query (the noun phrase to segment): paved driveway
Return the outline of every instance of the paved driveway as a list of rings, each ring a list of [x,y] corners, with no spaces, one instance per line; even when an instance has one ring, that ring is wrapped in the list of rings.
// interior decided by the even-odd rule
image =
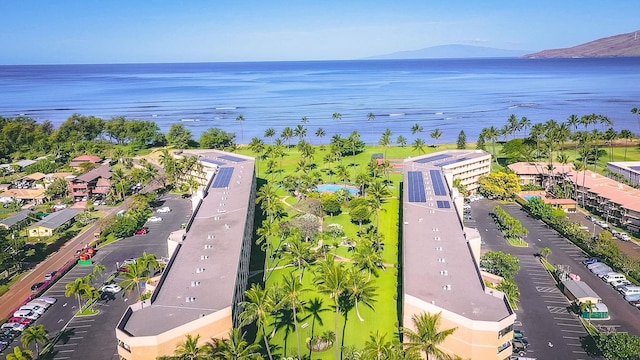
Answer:
[[[182,224],[187,222],[191,212],[190,199],[182,199],[177,195],[165,195],[163,198],[165,202],[162,206],[168,206],[173,210],[166,214],[154,214],[163,218],[161,222],[145,224],[149,229],[149,233],[144,235],[136,235],[105,246],[99,250],[94,258],[94,265],[88,266],[77,265],[51,287],[44,295],[54,297],[58,299],[36,323],[45,325],[51,337],[62,332],[61,340],[54,346],[54,354],[48,359],[94,359],[99,360],[118,359],[115,327],[128,306],[135,302],[136,293],[128,294],[121,292],[111,298],[99,301],[94,307],[100,310],[99,315],[87,317],[73,317],[78,310],[78,303],[75,297],[68,298],[64,296],[66,284],[91,272],[96,264],[105,264],[107,268],[102,278],[98,278],[94,282],[97,287],[112,274],[125,259],[140,257],[144,252],[156,254],[159,258],[167,256],[167,238],[171,232],[180,228]],[[4,353],[12,352],[12,347],[20,343],[16,341]]]
[[[524,331],[530,343],[527,356],[539,359],[593,359],[582,346],[588,337],[577,316],[569,311],[569,302],[556,286],[555,282],[535,256],[544,247],[550,247],[553,252],[549,259],[556,264],[559,259],[574,257],[579,260],[585,258],[580,250],[573,246],[552,230],[547,228],[538,221],[528,217],[517,206],[502,205],[505,209],[515,216],[522,219],[523,225],[529,229],[529,247],[512,247],[504,238],[489,214],[497,203],[489,200],[482,200],[472,203],[472,220],[468,221],[467,226],[477,227],[483,238],[483,251],[493,250],[506,252],[515,255],[520,259],[521,269],[516,278],[521,294],[519,307],[516,311],[517,317],[515,328]]]

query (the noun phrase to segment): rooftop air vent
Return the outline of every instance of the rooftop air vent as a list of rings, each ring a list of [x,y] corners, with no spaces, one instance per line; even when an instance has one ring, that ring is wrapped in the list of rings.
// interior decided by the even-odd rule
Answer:
[[[443,263],[445,263],[445,258],[438,258],[438,262]]]
[[[439,246],[435,248],[437,252],[438,251],[442,251],[444,249],[440,246]]]
[[[214,247],[210,244],[205,244],[204,247],[204,249],[211,249]]]
[[[185,300],[185,302],[194,302],[196,298],[194,297],[186,297]]]
[[[448,276],[448,270],[441,270],[440,273],[442,276]]]
[[[205,271],[205,269],[203,268],[197,268],[196,271],[196,273],[201,273]]]
[[[192,281],[191,284],[192,287],[198,286],[200,285],[200,281]]]
[[[201,260],[207,260],[209,257],[206,255],[201,255]]]

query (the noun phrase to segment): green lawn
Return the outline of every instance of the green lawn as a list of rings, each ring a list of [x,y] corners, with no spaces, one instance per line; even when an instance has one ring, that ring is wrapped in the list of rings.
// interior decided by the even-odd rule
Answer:
[[[377,287],[377,295],[373,310],[363,305],[359,307],[364,322],[359,320],[354,309],[347,314],[346,325],[342,314],[339,318],[339,333],[344,332],[344,345],[362,348],[372,332],[379,331],[387,334],[388,340],[396,334],[398,326],[398,274],[397,265],[399,260],[398,247],[400,224],[400,187],[402,180],[401,169],[394,169],[387,175],[390,185],[391,195],[384,199],[383,208],[379,214],[378,230],[384,235],[383,259],[386,266],[384,271],[379,271],[378,277],[372,277]],[[353,182],[355,174],[366,170],[373,154],[382,153],[393,163],[401,163],[403,159],[420,155],[412,146],[401,147],[393,146],[386,148],[379,146],[367,146],[363,152],[354,156],[345,156],[339,162],[328,163],[323,160],[328,151],[329,146],[316,146],[313,158],[309,160],[322,175],[322,181],[339,183],[335,176],[330,176],[326,170],[341,164],[348,169],[349,182]],[[309,354],[306,345],[307,340],[328,330],[335,331],[335,315],[331,298],[314,290],[314,264],[304,272],[303,282],[307,290],[301,298],[307,303],[317,298],[322,304],[321,321],[313,322],[308,312],[301,312],[300,335],[304,354]],[[286,356],[297,356],[297,338],[292,321],[284,321],[274,318],[270,323],[268,331],[278,328],[270,343],[274,345],[274,352]],[[285,151],[283,158],[276,159],[278,171],[267,175],[266,168],[267,161],[263,159],[257,163],[260,176],[270,182],[276,183],[289,174],[296,174],[300,153],[294,146]],[[344,229],[346,238],[357,242],[359,225],[351,221],[347,208],[343,207],[341,214],[334,216],[326,216],[322,219],[324,228],[331,224],[340,224]],[[284,261],[280,260],[275,264],[269,264],[278,268],[268,273],[265,287],[269,287],[281,282],[283,277],[291,272],[299,277],[299,270],[293,266],[283,267]],[[331,246],[331,252],[345,259],[344,264],[348,267],[352,266],[348,259],[354,254],[344,246],[334,248],[342,239],[324,241]],[[297,198],[279,188],[278,194],[283,198],[290,216],[294,216],[298,213],[293,208],[299,203]],[[335,355],[335,347],[321,353],[313,353],[312,359],[333,359]],[[640,160],[640,148],[627,148],[627,160]],[[427,153],[456,148],[455,143],[425,148]],[[614,160],[620,161],[624,159],[624,149],[616,148],[613,155]],[[596,167],[600,173],[605,166],[609,156],[602,157]],[[246,155],[257,156],[246,147],[241,147],[238,152]],[[504,161],[499,161],[497,165],[494,161],[494,170],[504,170]],[[572,161],[577,158],[575,150],[571,149],[566,151]],[[493,152],[493,147],[488,142],[486,151]],[[375,222],[376,217],[374,213],[371,217],[371,222]],[[501,147],[498,143],[495,148],[498,153]],[[279,242],[278,238],[271,239],[272,243]],[[526,242],[517,245],[526,247]],[[469,145],[468,149],[473,149],[474,145]]]

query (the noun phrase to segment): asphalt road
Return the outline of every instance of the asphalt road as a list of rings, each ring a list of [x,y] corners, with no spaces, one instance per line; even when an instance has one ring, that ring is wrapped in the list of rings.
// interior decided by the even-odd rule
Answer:
[[[163,206],[168,206],[173,210],[169,213],[154,215],[162,217],[163,221],[144,225],[149,228],[149,233],[144,235],[135,235],[105,246],[99,249],[91,266],[77,265],[45,292],[44,296],[54,297],[58,299],[36,323],[45,325],[51,337],[62,332],[62,337],[54,347],[54,355],[48,359],[118,359],[115,327],[128,306],[135,302],[136,292],[128,294],[121,292],[110,298],[99,301],[94,308],[101,310],[98,315],[86,317],[73,317],[78,310],[78,303],[75,297],[68,298],[64,296],[66,284],[91,272],[96,264],[104,264],[107,268],[104,274],[93,282],[97,288],[110,276],[125,259],[139,257],[145,252],[154,254],[158,257],[167,257],[167,239],[170,233],[180,228],[182,224],[187,222],[191,212],[190,199],[183,199],[178,195],[164,195],[161,199],[165,200]],[[4,353],[12,351],[12,347],[20,343],[16,340]]]
[[[538,221],[528,217],[517,205],[503,205],[503,208],[522,221],[523,225],[529,229],[528,243],[530,247],[513,247],[507,242],[489,214],[497,203],[489,200],[481,200],[473,203],[471,211],[472,219],[466,222],[466,226],[477,227],[483,237],[483,252],[491,250],[502,251],[516,255],[520,259],[521,269],[516,278],[521,293],[519,307],[516,311],[517,317],[515,329],[523,330],[530,344],[526,357],[541,359],[594,359],[582,345],[589,338],[577,315],[569,311],[569,302],[556,286],[555,282],[535,256],[544,247],[550,247],[553,253],[549,258],[552,263],[570,264],[578,268],[578,262],[585,257],[580,250]],[[592,275],[588,283],[597,282],[604,283]],[[640,312],[634,309],[636,313],[640,317]],[[597,293],[601,291],[593,286]]]

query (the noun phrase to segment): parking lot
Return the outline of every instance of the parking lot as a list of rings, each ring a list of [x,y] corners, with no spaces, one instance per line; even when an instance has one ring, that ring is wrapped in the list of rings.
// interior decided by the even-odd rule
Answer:
[[[44,324],[51,338],[60,334],[60,340],[55,344],[53,355],[48,359],[118,359],[115,335],[115,327],[128,306],[135,302],[136,293],[127,294],[120,292],[111,297],[99,301],[95,306],[101,312],[95,316],[81,317],[73,316],[78,310],[78,303],[75,297],[65,297],[65,286],[69,283],[92,272],[96,264],[104,264],[107,270],[93,282],[97,288],[110,276],[125,259],[140,257],[144,252],[156,254],[158,258],[167,256],[167,238],[171,232],[179,229],[188,219],[191,214],[190,199],[182,199],[179,195],[165,195],[163,206],[171,207],[171,212],[153,215],[161,217],[163,221],[145,223],[149,230],[147,234],[132,236],[100,248],[93,260],[93,265],[89,266],[77,265],[55,283],[44,295],[59,299],[34,324]],[[6,354],[13,351],[13,346],[20,344],[18,338],[2,353]]]
[[[520,291],[520,307],[516,310],[517,318],[515,329],[523,330],[530,344],[526,356],[539,359],[591,359],[598,358],[591,354],[587,335],[577,315],[570,311],[570,303],[557,287],[553,279],[535,256],[544,246],[553,249],[549,259],[553,264],[566,264],[571,266],[571,270],[578,267],[588,272],[579,262],[586,257],[581,250],[547,227],[541,222],[527,216],[518,205],[502,205],[510,214],[519,219],[529,231],[528,239],[529,247],[514,247],[509,244],[498,229],[490,214],[497,202],[486,200],[473,202],[471,210],[471,219],[465,220],[467,226],[478,228],[483,238],[483,252],[493,250],[507,252],[519,257],[521,269],[516,278]],[[606,289],[606,284],[592,275],[588,284],[597,283],[604,288],[592,287],[597,293],[615,292],[612,288]],[[637,313],[640,317],[640,311],[633,309]],[[630,308],[628,304],[624,303],[625,307]],[[615,320],[607,321],[613,324]]]

